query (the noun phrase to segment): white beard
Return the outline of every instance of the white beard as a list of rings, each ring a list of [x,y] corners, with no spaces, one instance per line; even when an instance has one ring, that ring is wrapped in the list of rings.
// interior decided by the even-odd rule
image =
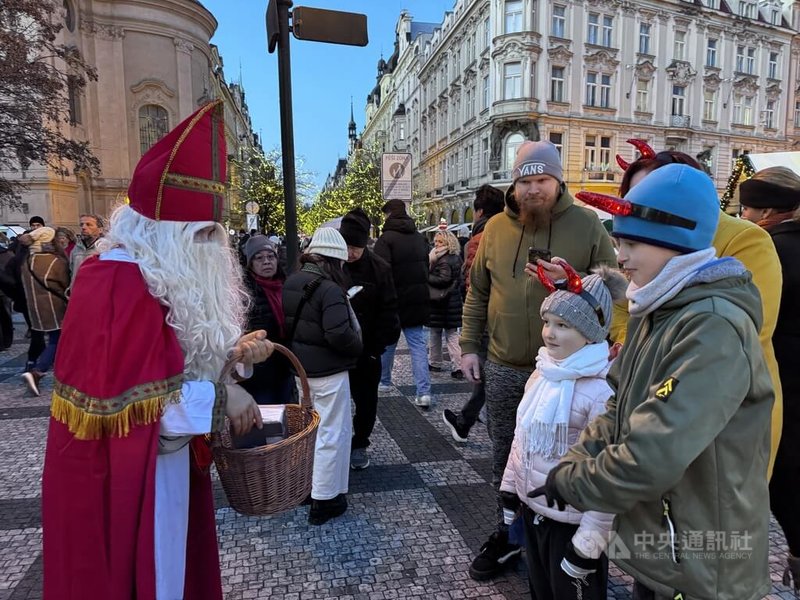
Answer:
[[[224,228],[213,222],[189,222],[157,221],[141,216],[126,204],[115,210],[111,218],[110,228],[104,240],[104,246],[122,246],[138,264],[151,294],[164,305],[168,307],[167,322],[174,330],[184,354],[186,376],[191,380],[218,381],[229,353],[233,350],[242,333],[248,305],[248,297],[243,288],[241,270],[233,252],[228,246]],[[194,233],[210,225],[217,226],[210,242],[195,242]]]

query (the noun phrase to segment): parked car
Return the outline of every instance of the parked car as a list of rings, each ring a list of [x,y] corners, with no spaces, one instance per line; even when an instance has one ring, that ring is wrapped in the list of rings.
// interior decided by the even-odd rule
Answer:
[[[23,227],[18,225],[0,225],[0,233],[4,234],[9,241],[14,238],[24,233],[27,230]]]

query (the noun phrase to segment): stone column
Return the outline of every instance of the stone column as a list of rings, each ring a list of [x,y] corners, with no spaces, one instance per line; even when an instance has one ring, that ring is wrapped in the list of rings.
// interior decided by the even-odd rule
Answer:
[[[176,59],[177,69],[179,122],[189,116],[194,111],[194,104],[192,84],[192,70],[191,55],[195,45],[184,39],[177,37],[173,39],[176,50]]]
[[[93,179],[91,188],[104,187],[118,187],[123,190],[130,171],[129,140],[129,129],[126,117],[128,95],[125,82],[124,50],[123,43],[125,33],[124,28],[87,19],[81,22],[81,28],[87,36],[94,39],[94,55],[98,76],[95,98],[88,95],[84,119],[95,152],[101,164],[101,177]],[[109,207],[90,189],[89,193],[84,195],[82,205],[77,207],[78,212],[95,212],[104,214]],[[96,97],[96,106],[91,105]]]

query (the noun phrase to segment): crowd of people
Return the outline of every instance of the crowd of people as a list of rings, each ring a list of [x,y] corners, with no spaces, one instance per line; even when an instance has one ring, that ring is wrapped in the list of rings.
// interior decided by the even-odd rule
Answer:
[[[9,240],[5,235],[0,241],[0,347],[7,350],[13,342],[14,336],[12,313],[17,312],[23,315],[27,326],[26,337],[30,339],[25,370],[22,377],[29,390],[36,395],[40,395],[39,384],[52,367],[66,310],[69,291],[80,264],[89,256],[98,252],[94,245],[103,235],[103,218],[97,215],[85,214],[80,216],[80,234],[76,235],[71,229],[64,227],[50,228],[41,216],[33,216],[29,219],[27,231]]]
[[[318,526],[348,511],[349,471],[367,469],[380,392],[391,392],[395,349],[402,334],[410,351],[416,406],[425,412],[435,407],[431,371],[468,381],[472,392],[460,410],[444,410],[441,417],[456,443],[465,443],[483,410],[488,429],[496,500],[494,530],[468,569],[476,581],[497,577],[525,553],[532,599],[606,598],[609,559],[633,576],[635,600],[675,598],[757,599],[767,593],[770,507],[785,533],[789,548],[786,582],[800,592],[799,445],[793,434],[800,422],[800,382],[790,367],[800,336],[792,302],[799,293],[800,177],[780,167],[763,170],[740,185],[741,220],[721,212],[715,186],[692,157],[675,151],[649,152],[627,167],[618,197],[581,192],[579,200],[614,215],[611,236],[591,209],[577,203],[565,185],[559,152],[550,142],[530,141],[520,145],[506,193],[488,184],[475,191],[472,233],[464,245],[445,225],[428,242],[399,199],[383,205],[384,222],[376,223],[359,207],[342,216],[340,227],[315,230],[295,265],[286,265],[285,241],[253,231],[232,244],[219,222],[225,159],[221,105],[212,101],[182,123],[142,157],[128,189],[129,203],[114,210],[108,230],[99,216],[82,215],[80,237],[31,218],[31,229],[9,248],[0,288],[28,318],[32,339],[24,381],[34,394],[55,360],[53,403],[43,482],[45,598],[222,598],[205,436],[229,424],[238,435],[262,425],[258,405],[297,403],[302,381],[274,344],[287,345],[302,363],[319,418],[307,522]]]

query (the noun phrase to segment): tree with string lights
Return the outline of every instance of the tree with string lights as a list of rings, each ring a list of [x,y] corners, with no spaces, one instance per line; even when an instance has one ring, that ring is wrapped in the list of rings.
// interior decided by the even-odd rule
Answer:
[[[62,27],[60,20],[60,7],[50,0],[1,0],[0,5],[0,128],[0,171],[15,173],[23,172],[34,164],[45,164],[59,174],[65,176],[80,172],[99,172],[99,163],[86,142],[71,137],[68,126],[74,119],[70,99],[80,94],[88,81],[98,79],[95,70],[85,62],[76,48],[57,43],[57,36]],[[17,207],[26,184],[19,178],[0,175],[0,203]]]

